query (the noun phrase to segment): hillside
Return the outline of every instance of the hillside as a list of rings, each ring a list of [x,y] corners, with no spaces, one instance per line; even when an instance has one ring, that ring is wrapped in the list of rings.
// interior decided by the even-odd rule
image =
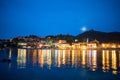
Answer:
[[[99,41],[101,42],[99,43],[103,42],[108,43],[112,42],[115,43],[120,43],[120,32],[109,32],[109,33],[92,30],[88,30],[90,31],[87,31],[83,33],[76,36],[76,38],[80,41],[86,41],[88,37],[89,41],[91,41],[95,39]]]

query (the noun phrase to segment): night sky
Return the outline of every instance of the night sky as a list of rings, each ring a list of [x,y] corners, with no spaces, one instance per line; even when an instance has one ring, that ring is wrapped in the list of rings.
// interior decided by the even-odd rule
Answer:
[[[62,34],[67,34],[76,35],[82,33],[83,31],[93,29],[99,31],[107,32],[120,31],[120,0],[0,0],[0,39],[6,39],[15,37],[20,36],[25,36],[33,34],[39,36],[53,35]]]

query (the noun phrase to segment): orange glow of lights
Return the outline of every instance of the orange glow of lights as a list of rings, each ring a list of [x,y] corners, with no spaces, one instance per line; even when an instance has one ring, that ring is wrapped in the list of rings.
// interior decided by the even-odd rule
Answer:
[[[61,65],[61,50],[59,50],[58,55],[58,67],[62,66]]]
[[[74,56],[75,58],[74,54],[75,54],[73,49],[72,52],[72,66],[73,68],[75,59]]]
[[[51,50],[48,50],[47,53],[47,61],[48,67],[50,70],[52,62],[51,57]]]
[[[64,49],[63,52],[63,57],[62,62],[65,66],[65,53],[66,53]]]
[[[117,74],[117,62],[116,51],[114,50],[112,50],[112,64],[113,74]]]
[[[38,53],[38,62],[40,65],[40,67],[43,67],[44,63],[44,53],[43,55],[42,50],[39,50]]]
[[[103,50],[102,55],[102,66],[103,72],[105,72],[109,70],[110,68],[110,64],[109,59],[110,61],[109,51],[107,50]]]
[[[87,63],[84,62],[86,61],[85,58],[85,50],[82,50],[82,64],[83,66]]]
[[[103,49],[102,54],[102,69],[104,73],[105,71],[105,51]]]
[[[92,70],[95,71],[97,67],[97,54],[96,50],[93,50],[93,51],[92,55],[93,53],[92,57],[92,62],[93,66]]]

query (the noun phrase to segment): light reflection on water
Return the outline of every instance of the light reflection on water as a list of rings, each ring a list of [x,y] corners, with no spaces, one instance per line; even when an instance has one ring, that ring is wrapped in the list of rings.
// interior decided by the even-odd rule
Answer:
[[[17,60],[17,66],[20,68],[25,68],[26,66],[26,49],[18,49]]]
[[[113,72],[112,70],[113,74],[117,74],[117,62],[116,51],[114,50],[112,50],[112,66]]]
[[[102,66],[103,64],[102,68],[103,72],[108,72],[110,68],[110,55],[108,50],[103,50],[102,53]]]
[[[29,50],[23,49],[18,49],[17,52],[17,67],[20,68],[27,68],[27,66],[32,65],[33,67],[35,66],[39,66],[40,68],[47,67],[48,69],[52,69],[52,67],[59,67],[57,68],[64,67],[79,68],[81,68],[79,67],[88,69],[92,71],[96,71],[98,68],[101,69],[102,72],[108,72],[112,71],[113,74],[117,74],[119,73],[118,68],[120,68],[120,51],[116,50],[62,50],[46,49],[42,50],[40,49],[36,50],[38,49],[33,50],[27,49]],[[9,53],[9,57],[10,59],[12,55],[12,51],[10,48]]]

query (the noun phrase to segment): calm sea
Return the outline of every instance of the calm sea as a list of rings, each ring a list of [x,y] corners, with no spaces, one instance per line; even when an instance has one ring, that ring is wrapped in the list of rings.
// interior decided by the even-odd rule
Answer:
[[[5,50],[0,50],[0,80],[120,80],[120,50],[78,50],[64,50],[46,49],[3,49]],[[11,62],[4,62],[1,60],[5,59],[9,59],[7,58],[11,59]]]

